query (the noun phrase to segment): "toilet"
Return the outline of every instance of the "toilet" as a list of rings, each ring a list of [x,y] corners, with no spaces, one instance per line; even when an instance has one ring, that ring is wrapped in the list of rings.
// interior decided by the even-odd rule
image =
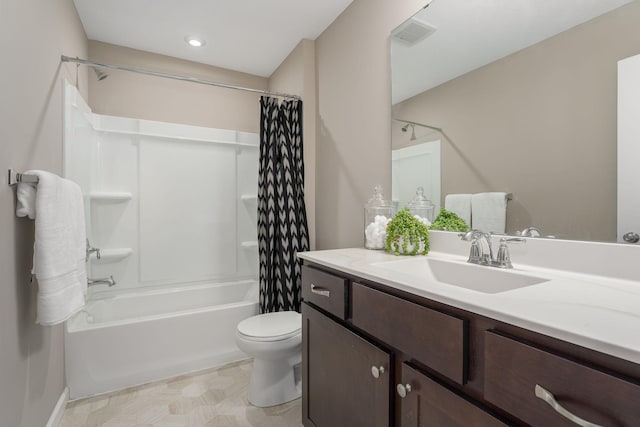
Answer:
[[[302,321],[300,313],[293,311],[285,311],[257,315],[241,321],[237,326],[236,343],[239,348],[248,355],[253,357],[254,361],[250,381],[248,399],[251,404],[258,407],[267,407],[281,404],[299,398],[301,394],[301,359],[302,337],[301,331]]]

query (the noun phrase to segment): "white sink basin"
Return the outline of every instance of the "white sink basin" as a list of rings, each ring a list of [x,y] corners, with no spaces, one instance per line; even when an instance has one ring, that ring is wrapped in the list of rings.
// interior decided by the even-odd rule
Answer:
[[[547,282],[548,279],[543,278],[503,269],[460,262],[418,257],[416,258],[376,263],[375,266],[391,271],[418,277],[432,278],[439,282],[450,285],[485,293],[498,293]]]

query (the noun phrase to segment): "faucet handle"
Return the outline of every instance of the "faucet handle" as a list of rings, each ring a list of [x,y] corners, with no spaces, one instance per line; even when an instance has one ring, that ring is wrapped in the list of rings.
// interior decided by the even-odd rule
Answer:
[[[482,235],[483,233],[482,231],[475,229],[473,229],[466,232],[460,233],[457,235],[464,241],[472,241],[476,239]]]
[[[467,262],[482,265],[492,265],[492,259],[491,236],[490,234],[477,229],[471,229],[473,230],[458,234],[462,241],[471,241],[470,253]]]
[[[475,238],[474,237],[471,241],[471,245],[469,255],[467,262],[476,264],[480,263],[481,259],[482,259],[480,246],[480,242]]]
[[[100,248],[96,248],[91,245],[88,238],[86,240],[86,253],[85,262],[88,262],[91,254],[96,252],[96,257],[97,259],[101,259],[101,257]]]
[[[513,268],[513,267],[508,249],[508,243],[526,243],[526,239],[518,237],[506,238],[508,237],[501,237],[499,248],[493,266],[501,268]]]
[[[526,243],[526,239],[521,237],[503,237],[500,239],[500,243]]]

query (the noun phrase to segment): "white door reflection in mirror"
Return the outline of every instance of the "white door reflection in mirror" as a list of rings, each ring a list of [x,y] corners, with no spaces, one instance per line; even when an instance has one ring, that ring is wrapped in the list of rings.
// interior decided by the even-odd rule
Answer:
[[[640,234],[640,200],[638,162],[640,158],[640,122],[638,118],[640,107],[640,54],[618,61],[618,167],[617,171],[618,177],[617,242],[622,243],[638,243],[633,233]]]
[[[415,197],[417,187],[423,187],[426,196],[435,206],[435,217],[438,213],[441,205],[441,190],[440,158],[441,147],[440,140],[426,140],[421,143],[407,147],[392,150],[392,199],[396,208],[401,209]]]

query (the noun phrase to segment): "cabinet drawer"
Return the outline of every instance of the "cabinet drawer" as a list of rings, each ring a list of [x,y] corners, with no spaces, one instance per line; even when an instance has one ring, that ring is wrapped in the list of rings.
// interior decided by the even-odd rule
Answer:
[[[523,421],[532,425],[573,426],[582,425],[623,426],[638,426],[640,421],[640,386],[598,370],[488,330],[485,334],[485,382],[484,395],[485,399],[504,409]],[[572,414],[593,424],[581,424],[571,421],[552,408],[547,402],[536,396],[536,386],[542,387],[554,396],[557,403]]]
[[[307,266],[303,266],[302,271],[302,298],[306,301],[311,303],[321,308],[342,319],[346,319],[346,291],[347,280],[341,277]]]
[[[400,408],[401,418],[400,427],[420,427],[424,426],[453,427],[467,426],[482,427],[503,427],[508,425],[465,398],[452,391],[406,364],[403,364],[401,377],[403,389],[397,392],[401,398],[398,399]]]
[[[352,323],[359,328],[454,381],[462,385],[466,381],[467,359],[467,321],[457,318],[355,283],[352,284]]]

